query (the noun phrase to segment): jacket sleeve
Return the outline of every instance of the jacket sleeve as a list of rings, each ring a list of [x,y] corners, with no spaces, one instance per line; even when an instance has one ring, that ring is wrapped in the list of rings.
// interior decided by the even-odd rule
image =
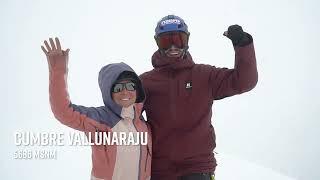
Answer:
[[[210,82],[212,90],[212,95],[214,100],[218,100],[226,97],[231,96],[249,91],[254,88],[257,83],[258,79],[258,74],[257,70],[255,52],[253,43],[251,43],[242,47],[234,47],[235,51],[235,62],[234,69],[220,68],[212,67],[210,74],[209,82]]]
[[[67,69],[50,69],[49,74],[49,96],[51,108],[53,113],[56,118],[63,124],[74,129],[82,131],[95,131],[95,126],[93,121],[87,115],[74,110],[74,107],[80,107],[86,111],[90,111],[90,109],[82,106],[78,106],[71,104],[67,90]]]

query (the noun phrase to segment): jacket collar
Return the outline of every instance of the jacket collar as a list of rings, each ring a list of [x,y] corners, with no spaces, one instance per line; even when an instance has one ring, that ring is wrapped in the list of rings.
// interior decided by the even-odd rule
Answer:
[[[189,52],[186,52],[186,54],[184,58],[171,58],[161,55],[159,50],[155,52],[152,57],[152,64],[155,69],[170,69],[174,70],[181,69],[190,68],[195,64]]]

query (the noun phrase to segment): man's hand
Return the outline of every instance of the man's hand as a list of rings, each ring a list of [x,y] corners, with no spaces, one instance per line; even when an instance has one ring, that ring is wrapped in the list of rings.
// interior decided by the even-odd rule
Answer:
[[[65,51],[61,49],[61,46],[58,38],[55,38],[56,44],[54,42],[52,38],[49,38],[50,44],[50,45],[49,45],[47,41],[45,39],[44,43],[46,47],[42,46],[41,47],[47,58],[49,69],[49,70],[54,69],[58,69],[67,70],[68,57],[69,49],[65,50]]]
[[[251,37],[248,33],[244,32],[241,26],[237,25],[230,25],[227,32],[226,30],[223,35],[229,38],[232,42],[234,46],[244,46],[250,44],[252,42],[252,38]]]

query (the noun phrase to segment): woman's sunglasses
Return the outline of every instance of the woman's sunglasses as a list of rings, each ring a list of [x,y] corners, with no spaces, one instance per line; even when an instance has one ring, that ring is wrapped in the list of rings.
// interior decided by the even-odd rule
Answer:
[[[113,87],[112,91],[113,93],[117,93],[123,91],[125,89],[127,89],[129,91],[134,91],[136,90],[136,86],[135,83],[131,82],[127,82],[125,83],[116,83]]]

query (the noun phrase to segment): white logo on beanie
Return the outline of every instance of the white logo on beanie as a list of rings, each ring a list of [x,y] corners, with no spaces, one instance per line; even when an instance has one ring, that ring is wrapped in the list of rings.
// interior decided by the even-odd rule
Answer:
[[[161,22],[161,26],[167,25],[170,24],[181,24],[181,21],[177,19],[168,19],[166,20],[165,20]]]

